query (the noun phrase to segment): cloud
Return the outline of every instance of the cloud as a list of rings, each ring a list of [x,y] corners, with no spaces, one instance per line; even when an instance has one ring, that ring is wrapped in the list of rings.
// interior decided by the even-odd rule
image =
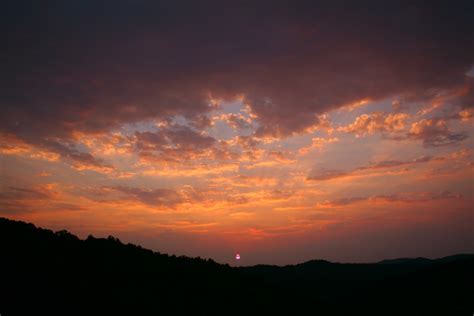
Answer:
[[[401,193],[389,195],[378,195],[367,197],[357,197],[343,198],[330,201],[326,201],[318,204],[318,206],[327,207],[338,207],[350,205],[357,203],[364,202],[374,203],[385,202],[390,203],[394,202],[411,203],[420,203],[441,200],[454,199],[458,199],[462,197],[460,194],[453,193],[449,191],[443,191],[438,193]]]
[[[293,155],[291,151],[283,150],[285,151],[279,150],[281,151],[269,151],[267,155],[267,156],[269,159],[277,161],[283,164],[288,163],[293,163],[297,162],[293,159]]]
[[[366,166],[359,167],[354,170],[369,170],[382,169],[398,167],[407,166],[418,164],[427,163],[433,161],[443,161],[446,159],[443,157],[422,156],[422,157],[417,158],[410,160],[386,160],[375,162],[370,163]]]
[[[0,193],[0,198],[4,199],[15,200],[41,200],[50,199],[55,196],[48,190],[42,187],[34,188],[25,188],[9,187],[9,189],[5,192]]]
[[[45,185],[39,185],[31,187],[17,187],[11,186],[0,192],[0,213],[14,213],[14,214],[32,211],[41,207],[45,203],[47,204],[57,199],[59,193],[55,190],[56,184],[47,184]]]
[[[227,177],[225,179],[230,185],[238,187],[247,187],[251,188],[262,187],[271,187],[276,185],[278,181],[277,177],[269,176],[262,176],[250,175],[238,174],[240,175],[231,178]]]
[[[470,13],[470,1],[459,1],[455,5],[441,2],[387,3],[383,1],[368,1],[364,3],[302,2],[288,6],[286,1],[235,3],[231,5],[213,1],[186,4],[160,1],[133,1],[119,0],[107,4],[91,1],[82,1],[75,5],[64,2],[38,5],[35,1],[11,3],[4,7],[1,32],[4,47],[9,47],[1,61],[0,83],[2,87],[0,125],[3,132],[13,134],[30,144],[37,145],[50,138],[70,141],[74,132],[79,131],[87,134],[108,132],[128,123],[150,120],[160,120],[179,115],[185,118],[196,128],[202,128],[210,123],[206,115],[214,105],[210,95],[217,100],[234,100],[242,96],[260,126],[257,136],[285,137],[321,125],[320,113],[365,99],[377,100],[395,95],[419,95],[428,89],[438,90],[462,85],[467,80],[465,74],[473,62],[473,25]],[[395,27],[389,21],[404,21]]]
[[[56,210],[61,211],[70,211],[74,212],[79,211],[83,211],[87,210],[87,208],[83,206],[75,204],[67,203],[55,203],[53,206]]]
[[[182,148],[190,148],[194,149],[201,148],[209,148],[215,143],[215,139],[211,137],[195,131],[185,126],[175,125],[163,131],[165,137],[169,139],[170,144],[174,145],[175,147]]]
[[[469,122],[473,115],[474,108],[473,104],[474,96],[474,81],[472,78],[466,77],[466,84],[451,89],[441,90],[434,90],[427,92],[426,98],[422,101],[428,103],[418,110],[415,116],[424,116],[442,107],[445,107],[435,115],[434,118],[440,120],[460,120],[463,122]]]
[[[61,158],[65,161],[70,163],[73,167],[79,170],[93,170],[98,172],[107,173],[113,172],[114,168],[100,159],[95,157],[89,153],[80,151],[74,148],[69,147],[60,143],[61,142],[50,141],[52,142],[43,142],[41,147],[55,153],[59,154]]]
[[[371,100],[367,98],[361,100],[359,100],[350,104],[349,104],[342,106],[340,110],[344,111],[351,112],[369,103],[370,103]]]
[[[408,138],[413,139],[421,140],[425,147],[436,147],[449,145],[456,144],[464,140],[469,137],[464,133],[455,133],[449,130],[446,120],[442,119],[424,119],[413,123],[408,134]]]
[[[382,112],[375,112],[368,114],[363,114],[357,117],[354,122],[346,126],[337,129],[344,132],[353,133],[360,137],[369,134],[373,134],[378,132],[385,133],[395,133],[403,131],[405,127],[405,122],[409,117],[409,115],[404,113],[392,113],[386,114]]]
[[[114,186],[103,188],[106,190],[118,192],[126,195],[127,197],[153,207],[164,207],[173,208],[183,203],[200,202],[205,200],[204,194],[202,191],[198,190],[191,186],[184,186],[179,190],[163,188],[149,189],[126,186]]]
[[[348,171],[328,169],[324,168],[316,168],[312,170],[306,180],[321,181],[331,180],[333,179],[350,177],[357,176],[361,176],[369,172],[386,169],[405,167],[432,162],[439,162],[444,161],[447,159],[444,157],[423,156],[410,160],[384,160],[376,162],[371,162],[365,166],[361,166]]]
[[[335,143],[339,141],[340,140],[336,137],[329,138],[315,137],[316,138],[312,138],[312,142],[311,145],[300,148],[298,152],[300,155],[304,155],[311,151],[313,149],[317,148],[321,148],[326,145],[328,144]]]
[[[393,113],[387,114],[380,112],[375,112],[368,114],[363,114],[357,117],[354,122],[346,126],[339,127],[338,131],[353,133],[358,137],[379,133],[383,134],[387,137],[394,140],[404,140],[408,139],[417,140],[421,140],[424,147],[435,147],[456,144],[468,138],[467,133],[463,132],[456,133],[451,131],[448,126],[448,121],[455,119],[468,122],[472,116],[472,109],[465,109],[452,114],[446,114],[442,117],[438,117],[429,119],[422,119],[409,124],[405,121],[410,118],[410,115],[403,113]],[[420,116],[425,114],[416,114]],[[409,127],[408,131],[405,127]]]
[[[0,153],[6,155],[21,155],[36,159],[41,159],[49,161],[56,161],[60,159],[60,155],[56,153],[48,151],[26,143],[21,139],[12,134],[4,134],[0,133]]]
[[[226,114],[221,114],[221,115],[214,118],[214,120],[220,120],[225,122],[234,129],[236,130],[243,129],[247,129],[251,128],[252,121],[250,117],[245,117],[243,114],[239,113],[228,113]]]
[[[286,190],[276,189],[269,192],[268,193],[268,198],[278,200],[286,200],[292,197],[295,193],[293,190]]]
[[[113,171],[113,167],[101,160],[86,152],[82,152],[67,144],[63,144],[58,140],[42,140],[33,145],[28,143],[12,134],[4,134],[0,133],[0,153],[4,154],[25,155],[31,158],[42,159],[49,161],[57,161],[61,159],[69,164],[78,170],[93,170],[104,173],[109,173]]]
[[[463,110],[458,113],[458,117],[464,122],[467,122],[474,117],[474,109],[472,108],[467,109]]]
[[[142,150],[159,150],[165,146],[168,145],[168,141],[163,134],[164,133],[154,132],[137,132],[135,133],[136,141],[137,139],[135,146],[136,144],[137,149]]]
[[[310,174],[307,178],[307,180],[323,181],[328,180],[345,177],[349,176],[352,172],[322,168],[316,168],[318,169],[313,169]]]
[[[184,125],[171,125],[163,127],[158,131],[154,132],[135,132],[134,139],[135,149],[142,159],[146,161],[161,161],[170,163],[185,162],[194,162],[191,160],[201,157],[215,157],[224,158],[223,148],[219,148],[215,145],[218,145],[217,141],[213,138]]]
[[[233,195],[235,196],[230,196],[227,198],[227,202],[232,205],[238,205],[245,204],[250,202],[249,198],[246,197],[242,195]]]
[[[173,207],[183,202],[183,197],[177,191],[168,189],[156,189],[150,190],[144,189],[125,186],[115,186],[110,189],[123,193],[128,196],[135,200],[139,201],[145,204],[152,206],[160,206]]]
[[[265,142],[258,138],[253,135],[239,135],[230,140],[226,144],[240,148],[241,152],[238,154],[234,152],[233,159],[238,159],[242,161],[252,160],[256,160],[263,156],[263,150],[258,146]]]

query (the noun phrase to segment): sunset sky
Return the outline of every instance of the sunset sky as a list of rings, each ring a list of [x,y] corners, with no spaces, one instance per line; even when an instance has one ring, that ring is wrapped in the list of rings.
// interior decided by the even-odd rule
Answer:
[[[367,1],[357,2],[327,1],[83,1],[14,1],[2,5],[0,77],[0,215],[55,230],[66,229],[81,237],[114,235],[122,240],[170,254],[207,257],[223,263],[236,264],[235,253],[241,253],[239,264],[292,264],[316,258],[347,262],[370,262],[392,257],[433,257],[474,252],[474,5],[472,1]]]

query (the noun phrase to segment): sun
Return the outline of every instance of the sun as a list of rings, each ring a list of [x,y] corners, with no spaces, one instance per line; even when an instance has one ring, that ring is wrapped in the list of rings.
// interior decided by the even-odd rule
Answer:
[[[237,260],[240,260],[241,257],[239,253],[238,252],[235,256],[236,261]]]

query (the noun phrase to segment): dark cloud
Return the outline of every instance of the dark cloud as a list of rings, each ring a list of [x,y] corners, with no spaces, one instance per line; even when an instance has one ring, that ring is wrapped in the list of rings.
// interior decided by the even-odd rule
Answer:
[[[78,150],[73,142],[69,140],[62,140],[57,138],[47,139],[38,138],[33,144],[29,144],[17,136],[12,134],[4,134],[0,133],[0,150],[6,152],[26,152],[32,156],[41,156],[44,158],[52,160],[56,160],[60,157],[64,161],[70,164],[77,169],[81,170],[86,169],[92,169],[98,171],[107,173],[112,171],[114,167],[86,152]]]
[[[322,181],[345,177],[351,174],[351,172],[349,171],[334,170],[330,169],[322,168],[319,168],[312,170],[310,175],[307,178],[307,180],[311,180]]]
[[[410,160],[385,160],[377,162],[371,162],[365,166],[361,166],[348,171],[338,170],[334,170],[323,168],[317,168],[312,170],[307,178],[307,180],[323,181],[352,176],[364,171],[367,171],[385,169],[396,168],[413,166],[414,165],[426,163],[434,161],[444,161],[447,159],[443,157],[423,156]]]
[[[427,90],[444,89],[464,84],[466,72],[473,63],[473,1],[439,1],[368,1],[349,3],[345,1],[270,1],[225,3],[216,1],[183,2],[175,1],[134,1],[120,0],[111,2],[86,0],[72,3],[67,1],[13,1],[3,5],[0,29],[3,47],[0,80],[1,127],[4,132],[12,133],[33,144],[48,138],[70,139],[73,131],[102,132],[130,122],[181,115],[189,119],[198,128],[210,123],[204,115],[209,109],[209,95],[224,99],[243,94],[261,126],[256,134],[282,137],[299,132],[319,123],[318,113],[368,97],[377,99],[397,94],[418,95]]]
[[[162,127],[159,131],[153,132],[135,132],[135,148],[141,157],[150,160],[158,161],[159,160],[170,162],[178,162],[195,158],[199,156],[211,155],[213,157],[224,157],[223,149],[217,148],[218,143],[214,138],[199,132],[187,126],[179,125],[171,125]]]
[[[448,128],[447,120],[443,119],[424,119],[417,122],[413,123],[409,132],[406,138],[421,140],[425,147],[435,147],[451,145],[456,144],[468,138],[468,136],[465,132],[461,132],[457,133],[452,131]]]
[[[125,186],[115,186],[111,187],[104,187],[99,190],[107,195],[113,192],[118,192],[124,194],[129,199],[137,201],[155,207],[164,207],[173,208],[180,204],[184,203],[201,202],[205,200],[205,192],[190,186],[185,186],[180,189],[172,189],[164,188],[150,189]],[[119,202],[123,200],[119,199],[108,199],[102,201],[106,202]]]
[[[231,196],[227,198],[227,202],[230,204],[245,204],[250,202],[250,201],[247,197],[240,195],[236,195],[238,196]]]
[[[224,121],[230,126],[235,129],[247,129],[251,127],[251,124],[249,119],[245,118],[242,114],[229,113],[227,114],[223,114],[219,117],[218,118]]]
[[[70,163],[78,169],[88,169],[101,170],[106,172],[108,171],[112,171],[114,168],[103,161],[86,152],[82,152],[73,147],[75,145],[66,145],[61,143],[57,141],[42,141],[37,144],[41,149],[45,149],[52,152],[59,154],[62,158],[64,160]]]
[[[33,211],[39,207],[39,203],[44,202],[48,202],[55,199],[56,196],[54,191],[46,186],[40,186],[36,187],[25,188],[15,187],[8,187],[0,192],[0,214],[16,214]]]
[[[169,139],[171,144],[178,147],[185,148],[190,148],[194,149],[203,148],[209,148],[215,143],[215,139],[209,136],[201,134],[185,126],[175,125],[177,126],[172,126],[164,131],[165,136]]]
[[[422,193],[418,194],[412,193],[403,193],[388,195],[379,195],[368,197],[354,197],[337,199],[332,201],[327,201],[321,204],[324,206],[344,206],[364,201],[383,201],[392,202],[415,203],[419,203],[423,202],[440,200],[451,199],[458,199],[462,197],[460,194],[453,193],[449,191],[443,191],[438,193]]]
[[[42,200],[51,199],[53,196],[50,191],[39,188],[25,188],[9,187],[9,189],[5,192],[0,193],[0,199],[4,200],[8,199],[9,200]]]
[[[59,211],[73,211],[71,212],[82,211],[86,210],[88,209],[84,207],[79,205],[68,203],[55,203],[54,206],[55,209]]]
[[[117,186],[110,188],[116,191],[123,193],[132,198],[145,204],[152,206],[162,206],[173,207],[183,202],[184,200],[182,195],[178,192],[174,190],[168,189],[162,189],[162,188],[150,190],[144,189],[125,186]]]
[[[369,163],[369,165],[356,168],[355,170],[367,170],[382,169],[398,167],[407,166],[418,164],[425,163],[432,161],[443,161],[446,159],[442,157],[425,156],[421,156],[423,157],[416,158],[412,160],[384,160],[382,161]]]
[[[468,84],[469,89],[468,93],[464,96],[460,98],[460,104],[465,108],[474,108],[474,78],[470,77],[469,79],[469,76],[466,80],[469,82],[469,86]]]
[[[451,111],[443,114],[442,116],[429,119],[425,119],[415,122],[410,125],[410,129],[406,131],[406,121],[410,116],[404,113],[392,113],[387,115],[381,112],[376,112],[368,114],[363,114],[357,117],[354,122],[346,126],[339,127],[338,131],[353,133],[359,136],[364,136],[368,134],[381,133],[387,138],[395,140],[404,140],[408,139],[421,140],[424,147],[436,147],[456,144],[468,138],[467,132],[452,132],[447,124],[451,120],[469,121],[473,115],[472,109],[465,109],[454,113],[452,108]]]
[[[216,141],[214,138],[204,135],[189,127],[181,125],[174,125],[170,126],[167,126],[155,132],[136,132],[135,134],[137,141],[136,146],[141,149],[162,150],[170,147],[188,149],[204,149],[212,147]]]
[[[342,198],[330,201],[327,201],[323,203],[323,205],[332,206],[344,206],[352,204],[363,201],[369,200],[369,198],[359,197],[351,197],[349,198]]]
[[[261,142],[256,138],[252,136],[237,136],[235,140],[235,142],[245,150],[252,150],[256,148]]]
[[[137,132],[135,133],[136,139],[136,146],[138,150],[158,150],[162,148],[164,146],[168,145],[168,141],[162,133],[156,132]]]
[[[296,193],[292,190],[286,190],[276,189],[268,192],[267,194],[270,199],[280,200],[285,200],[290,198]]]

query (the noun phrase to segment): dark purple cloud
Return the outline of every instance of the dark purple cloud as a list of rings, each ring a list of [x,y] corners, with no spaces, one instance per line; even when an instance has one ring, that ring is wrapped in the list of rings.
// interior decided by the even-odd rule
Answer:
[[[467,133],[463,132],[459,132],[457,133],[450,130],[447,123],[447,120],[435,118],[436,119],[424,119],[418,122],[413,123],[409,132],[407,135],[407,138],[421,140],[425,147],[436,147],[457,144],[468,138]]]
[[[175,189],[158,188],[150,189],[126,186],[114,186],[112,187],[105,187],[101,190],[110,194],[110,190],[124,194],[128,200],[138,201],[153,207],[164,207],[173,208],[182,203],[189,203],[206,200],[203,192],[190,186],[186,186],[179,190]],[[123,201],[120,199],[113,199],[104,201],[109,202],[113,201],[118,202]]]
[[[209,93],[216,98],[232,98],[241,93],[262,125],[256,134],[283,137],[319,123],[317,115],[327,110],[368,97],[377,99],[397,94],[409,96],[425,95],[426,91],[449,88],[466,83],[465,73],[473,64],[474,48],[473,5],[471,1],[444,2],[440,1],[366,1],[362,3],[298,1],[221,2],[215,1],[182,2],[172,1],[86,1],[77,2],[41,1],[16,1],[3,5],[1,22],[2,52],[0,82],[1,129],[32,143],[39,143],[48,138],[70,139],[72,131],[93,132],[107,131],[125,123],[156,118],[162,119],[178,114],[186,117],[198,127],[209,123],[203,115],[208,111]]]
[[[362,171],[366,171],[387,169],[405,167],[432,162],[433,161],[444,161],[447,159],[443,157],[423,156],[410,160],[384,160],[376,162],[371,162],[365,166],[361,166],[347,171],[341,170],[337,170],[322,168],[316,168],[312,170],[307,178],[307,180],[323,181],[352,176]]]
[[[351,175],[354,171],[347,171],[337,170],[322,168],[316,168],[318,169],[313,169],[310,174],[307,178],[307,180],[323,181],[328,180],[344,177]]]
[[[118,186],[111,188],[114,190],[125,194],[133,199],[152,206],[167,206],[172,207],[178,204],[183,202],[183,198],[177,191],[169,189],[156,189],[150,190],[144,189],[125,186]]]
[[[9,187],[7,191],[0,193],[0,199],[5,200],[3,199],[14,200],[47,200],[53,198],[52,194],[48,191],[43,189],[33,188],[27,188]]]
[[[27,188],[15,187],[8,187],[0,192],[0,214],[18,214],[22,213],[29,212],[34,209],[35,206],[38,207],[40,202],[48,202],[55,199],[55,192],[50,189],[46,187],[31,187]]]
[[[368,197],[357,197],[343,198],[325,202],[323,205],[326,204],[332,206],[344,206],[364,201],[383,201],[392,202],[415,203],[426,202],[431,201],[451,199],[458,199],[462,197],[461,195],[448,191],[443,191],[438,193],[431,193],[411,194],[403,193],[388,195],[379,195]]]
[[[217,142],[214,138],[203,134],[189,127],[181,125],[170,125],[162,127],[159,131],[153,132],[136,132],[134,141],[135,145],[135,149],[141,157],[150,160],[158,161],[177,162],[192,159],[198,156],[209,154],[215,155],[219,150]]]

